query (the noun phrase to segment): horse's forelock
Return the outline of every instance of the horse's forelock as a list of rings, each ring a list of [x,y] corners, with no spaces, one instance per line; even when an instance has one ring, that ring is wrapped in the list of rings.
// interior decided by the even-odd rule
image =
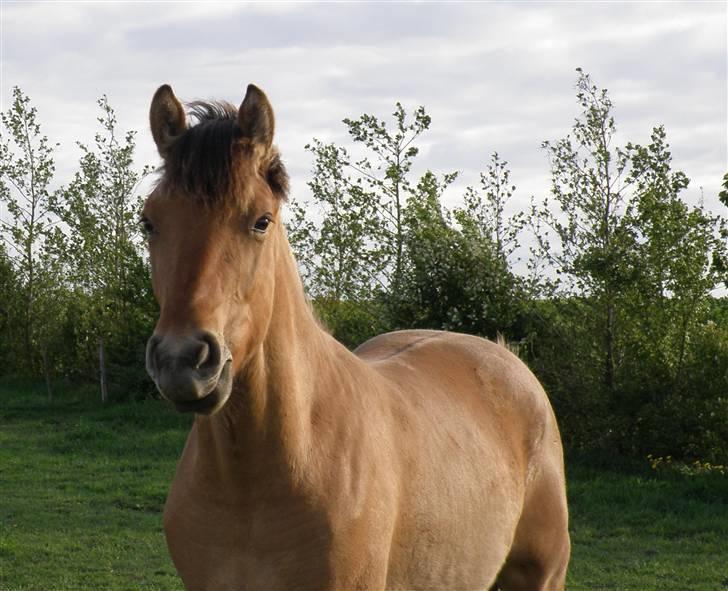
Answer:
[[[175,139],[169,148],[162,171],[164,184],[172,191],[179,190],[210,205],[217,205],[232,201],[246,209],[247,204],[238,202],[249,192],[240,190],[240,176],[244,167],[239,166],[240,160],[253,155],[243,138],[237,123],[238,109],[231,104],[223,101],[194,101],[186,105],[188,116],[194,123]],[[264,164],[263,176],[276,197],[286,200],[288,192],[288,177],[277,150],[273,147]]]

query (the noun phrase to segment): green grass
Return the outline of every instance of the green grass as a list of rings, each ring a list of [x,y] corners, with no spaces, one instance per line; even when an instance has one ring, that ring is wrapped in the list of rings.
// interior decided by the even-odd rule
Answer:
[[[0,590],[182,590],[167,553],[161,526],[161,514],[167,490],[190,423],[190,417],[177,415],[160,402],[152,401],[101,406],[94,389],[57,388],[55,404],[45,402],[43,387],[17,381],[0,380]],[[667,471],[657,475],[646,462],[636,465],[573,457],[568,464],[573,553],[568,582],[569,590],[670,591],[718,591],[728,588],[728,477],[717,474],[685,475]]]
[[[161,523],[161,511],[190,420],[172,412],[159,402],[151,401],[101,407],[95,391],[60,391],[56,393],[57,402],[51,405],[45,401],[43,389],[8,382],[0,384],[0,590],[82,590],[182,589],[166,550]]]
[[[620,470],[610,467],[590,467],[582,462],[569,462],[568,477],[571,520],[572,556],[567,588],[574,590],[665,591],[718,591],[728,588],[728,477],[717,473],[689,475],[666,471],[656,475],[645,461],[641,466],[622,466]]]

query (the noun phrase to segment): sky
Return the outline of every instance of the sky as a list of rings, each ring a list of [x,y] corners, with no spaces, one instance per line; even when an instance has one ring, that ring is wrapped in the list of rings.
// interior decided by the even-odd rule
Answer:
[[[446,206],[457,206],[467,185],[476,185],[493,151],[509,163],[516,190],[510,210],[526,210],[532,196],[540,200],[550,191],[549,163],[540,143],[565,137],[580,111],[575,97],[576,67],[581,67],[612,99],[618,131],[617,143],[648,143],[653,126],[664,124],[673,155],[673,166],[692,179],[684,199],[725,214],[716,196],[728,165],[728,1],[676,2],[603,1],[521,2],[111,2],[1,2],[0,109],[8,109],[13,86],[20,86],[38,110],[43,132],[60,145],[56,154],[58,183],[68,182],[81,154],[75,142],[91,143],[98,129],[96,100],[105,93],[116,111],[120,130],[137,130],[138,164],[159,162],[148,128],[148,105],[157,86],[169,82],[180,100],[225,99],[238,105],[251,81],[266,91],[276,113],[276,139],[291,177],[291,200],[307,199],[312,157],[303,147],[313,138],[350,145],[342,119],[368,113],[387,119],[398,100],[409,111],[423,104],[433,121],[420,143],[417,171],[460,172],[459,180],[445,195]]]

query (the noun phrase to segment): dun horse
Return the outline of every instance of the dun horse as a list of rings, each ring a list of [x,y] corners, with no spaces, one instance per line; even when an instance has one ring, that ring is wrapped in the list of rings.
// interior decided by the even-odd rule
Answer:
[[[142,222],[148,236],[153,286],[162,313],[147,347],[147,366],[161,393],[180,411],[197,413],[164,508],[164,527],[172,560],[189,590],[271,591],[288,590],[548,590],[562,589],[570,551],[562,446],[553,411],[538,381],[518,359],[501,346],[473,336],[425,330],[395,332],[376,337],[350,352],[320,327],[307,302],[281,220],[281,207],[287,196],[287,175],[273,143],[274,115],[265,93],[250,84],[239,110],[226,103],[190,103],[188,113],[166,84],[155,93],[150,109],[151,131],[165,165],[159,183],[146,202]]]

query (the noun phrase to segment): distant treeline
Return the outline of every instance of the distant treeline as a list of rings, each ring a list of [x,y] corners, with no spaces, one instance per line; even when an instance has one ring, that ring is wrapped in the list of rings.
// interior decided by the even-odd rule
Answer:
[[[452,330],[496,338],[500,333],[537,374],[551,396],[567,446],[639,455],[668,456],[724,463],[728,454],[728,299],[710,295],[728,280],[728,231],[724,220],[682,200],[689,181],[684,173],[673,169],[664,127],[653,128],[648,144],[614,145],[616,129],[609,96],[579,69],[575,90],[580,110],[568,137],[541,143],[551,168],[550,192],[525,211],[512,213],[513,184],[508,163],[494,152],[476,183],[465,190],[459,208],[444,209],[441,197],[459,173],[413,175],[419,142],[432,122],[422,106],[409,115],[398,102],[390,121],[369,115],[343,120],[352,141],[347,147],[312,140],[311,204],[293,200],[289,210],[289,234],[307,289],[321,318],[341,341],[352,347],[380,332],[411,327]],[[134,168],[135,133],[121,133],[106,97],[99,99],[99,131],[92,146],[79,144],[80,158],[75,176],[55,190],[53,153],[58,148],[42,135],[35,108],[17,87],[10,107],[2,116],[0,204],[4,207],[0,251],[0,365],[3,374],[24,374],[46,379],[50,397],[56,380],[98,380],[101,353],[112,399],[154,395],[144,372],[144,347],[156,319],[144,242],[137,226],[140,204],[139,183],[151,170]],[[524,274],[513,270],[524,243],[530,244]],[[720,198],[728,205],[728,174]]]

